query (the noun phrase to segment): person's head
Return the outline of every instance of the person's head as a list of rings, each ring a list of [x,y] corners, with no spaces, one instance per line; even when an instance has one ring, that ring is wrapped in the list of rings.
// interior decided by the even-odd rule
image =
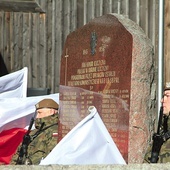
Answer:
[[[37,118],[41,118],[49,116],[57,113],[58,109],[58,104],[52,99],[51,99],[47,98],[49,99],[44,99],[39,102],[35,105],[37,113],[36,119]]]
[[[166,114],[168,116],[170,113],[170,85],[168,84],[167,83],[164,89],[163,96],[163,98],[161,100],[163,108],[163,112],[165,116]]]

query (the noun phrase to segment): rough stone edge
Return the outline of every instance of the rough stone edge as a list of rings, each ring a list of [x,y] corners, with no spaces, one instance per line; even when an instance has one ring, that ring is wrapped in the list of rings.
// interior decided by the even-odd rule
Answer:
[[[130,125],[129,134],[129,156],[128,163],[142,163],[148,144],[151,140],[151,134],[154,130],[154,126],[151,122],[156,118],[152,115],[153,110],[151,110],[153,101],[151,101],[155,99],[151,94],[155,89],[154,77],[155,77],[154,73],[155,73],[154,69],[153,46],[150,40],[146,35],[140,26],[131,20],[126,17],[122,15],[112,13],[122,24],[131,34],[133,36],[133,40],[132,63],[132,72],[131,79],[133,80],[131,83],[131,95],[130,99],[131,103],[129,115],[129,121]],[[141,134],[141,138],[143,135],[147,139],[139,138],[141,139],[136,139],[136,143],[134,143],[135,139],[135,134]],[[140,124],[141,125],[136,124],[135,119],[140,119],[144,122]],[[136,87],[139,87],[138,92],[140,94],[136,94]],[[136,56],[140,52],[140,57]],[[141,75],[137,75],[140,71]],[[139,49],[140,51],[135,51]],[[133,70],[138,68],[138,70]]]

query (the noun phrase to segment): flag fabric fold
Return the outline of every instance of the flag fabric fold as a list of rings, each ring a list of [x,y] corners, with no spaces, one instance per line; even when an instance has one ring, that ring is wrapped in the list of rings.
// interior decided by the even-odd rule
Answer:
[[[47,157],[40,162],[40,165],[59,164],[65,164],[63,165],[72,164],[126,164],[126,163],[114,142],[106,128],[99,115],[95,107],[91,106],[92,107],[89,107],[90,114],[74,127],[56,146],[50,153]]]
[[[8,98],[17,97],[19,98],[26,97],[27,91],[27,81],[28,69],[29,68],[25,67],[24,68],[18,71],[8,74],[4,76],[0,77],[0,98]]]
[[[41,96],[22,98],[8,98],[0,99],[0,162],[4,164],[9,164],[13,155],[16,151],[18,146],[22,141],[23,137],[27,130],[26,130],[29,125],[31,118],[34,116],[35,112],[35,104],[36,104],[40,101],[45,98],[50,98],[59,103],[59,94],[57,94],[59,93]]]
[[[25,129],[18,128],[14,128],[12,129],[11,129],[4,131],[1,133],[0,134],[0,163],[7,164],[9,164],[11,160],[13,155],[16,151],[17,148],[22,141],[23,140],[23,136],[24,136],[27,130]]]
[[[29,126],[30,121],[32,117],[35,113],[35,104],[36,104],[41,100],[45,98],[51,98],[57,102],[58,104],[59,102],[59,95],[58,93],[54,94],[41,96],[31,97],[26,97],[27,93],[27,83],[28,69],[29,68],[25,67],[24,68],[18,71],[8,74],[4,76],[0,77],[0,164],[9,164],[12,157],[15,152],[16,152],[17,148],[22,141],[23,137],[27,131],[27,127]]]
[[[35,104],[36,104],[43,99],[48,98],[50,98],[59,103],[59,95],[57,92],[56,94],[52,94],[48,95],[31,97],[23,98],[8,98],[0,99],[0,132],[13,128],[24,128],[29,125],[29,122],[31,118],[35,113]]]

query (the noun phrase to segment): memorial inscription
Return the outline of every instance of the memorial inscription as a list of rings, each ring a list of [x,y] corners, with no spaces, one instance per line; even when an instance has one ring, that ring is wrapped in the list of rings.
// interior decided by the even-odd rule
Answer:
[[[98,92],[91,91],[76,87],[62,86],[61,84],[60,89],[61,93],[60,94],[60,106],[62,109],[60,115],[60,123],[59,130],[60,132],[58,137],[61,139],[62,138],[67,134],[70,129],[71,129],[79,122],[85,117],[86,117],[88,113],[87,114],[88,107],[93,105],[97,108],[100,115],[104,123],[117,146],[124,157],[127,161],[128,151],[128,131],[129,127],[128,124],[129,124],[128,120],[129,115],[128,111],[129,111],[128,107],[127,102],[120,98],[121,97],[116,97],[116,95],[110,94],[96,93]],[[117,90],[113,90],[114,94]],[[123,95],[126,93],[122,93]]]
[[[97,109],[102,119],[115,142],[127,162],[128,150],[128,133],[129,113],[128,113],[130,102],[131,63],[132,59],[132,36],[113,15],[107,15],[96,19],[78,30],[70,34],[67,38],[61,62],[61,76],[60,85],[64,85],[60,89],[60,105],[62,108],[61,112],[62,118],[60,118],[61,124],[59,127],[60,134],[59,139],[63,138],[64,135],[82,119],[87,115],[87,110],[89,106],[94,105]],[[88,91],[80,91],[73,88],[68,92],[64,86],[74,87],[78,87],[82,89],[86,89]]]
[[[60,114],[58,130],[58,142],[79,122],[89,113],[87,111],[89,106],[95,106],[110,134],[125,160],[128,164],[129,158],[129,142],[130,138],[129,133],[130,121],[130,114],[132,86],[132,73],[134,74],[132,63],[133,51],[133,38],[131,34],[118,19],[118,18],[111,14],[109,14],[93,19],[92,21],[68,35],[65,44],[61,60],[60,77]]]

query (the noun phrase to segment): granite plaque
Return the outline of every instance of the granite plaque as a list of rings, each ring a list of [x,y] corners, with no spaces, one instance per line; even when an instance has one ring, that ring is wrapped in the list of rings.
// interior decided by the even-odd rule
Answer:
[[[81,28],[69,34],[66,40],[61,60],[60,81],[60,118],[58,139],[60,140],[79,122],[89,113],[87,111],[89,106],[95,106],[103,121],[110,134],[122,155],[127,163],[129,162],[128,154],[129,150],[129,142],[130,138],[129,133],[130,112],[132,87],[132,78],[133,68],[132,64],[133,52],[133,36],[119,20],[117,17],[112,14],[108,14],[103,16],[96,18]]]

